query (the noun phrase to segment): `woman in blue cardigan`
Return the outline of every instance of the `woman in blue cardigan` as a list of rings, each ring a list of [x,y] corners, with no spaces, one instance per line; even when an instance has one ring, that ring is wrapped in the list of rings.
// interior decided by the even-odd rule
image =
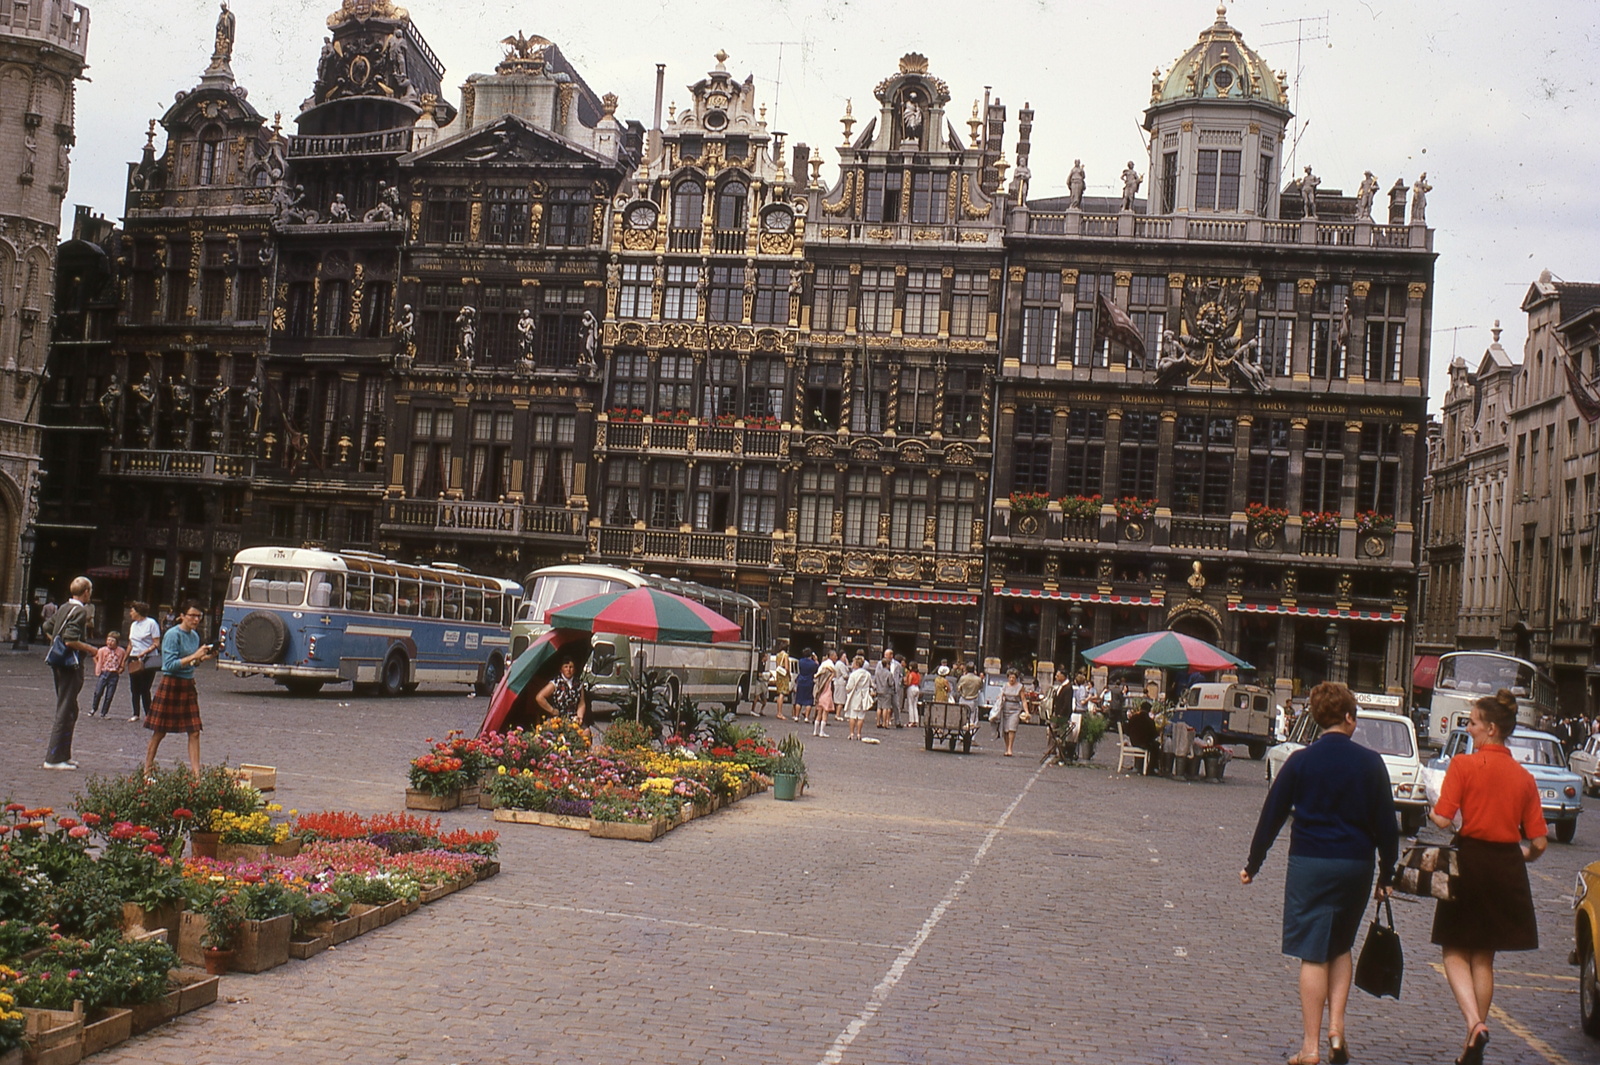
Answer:
[[[1283,766],[1265,801],[1240,882],[1251,884],[1288,816],[1294,815],[1284,894],[1282,953],[1301,959],[1299,980],[1303,1025],[1302,1047],[1288,1065],[1313,1065],[1320,1061],[1321,1021],[1326,1004],[1330,1061],[1335,1065],[1350,1061],[1344,1020],[1352,974],[1351,952],[1373,882],[1374,854],[1378,854],[1376,898],[1387,897],[1398,850],[1398,834],[1389,777],[1381,756],[1351,739],[1357,724],[1357,704],[1345,685],[1325,682],[1312,690],[1309,709],[1323,733],[1316,742],[1292,755]]]

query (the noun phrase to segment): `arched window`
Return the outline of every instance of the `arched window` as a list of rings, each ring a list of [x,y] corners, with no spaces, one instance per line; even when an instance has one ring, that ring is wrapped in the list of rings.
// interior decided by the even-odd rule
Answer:
[[[724,185],[720,191],[717,204],[716,229],[725,231],[742,230],[746,224],[746,186],[740,182],[734,181]]]
[[[687,229],[699,229],[703,215],[703,188],[699,183],[691,179],[681,183],[674,189],[672,224],[674,228]]]

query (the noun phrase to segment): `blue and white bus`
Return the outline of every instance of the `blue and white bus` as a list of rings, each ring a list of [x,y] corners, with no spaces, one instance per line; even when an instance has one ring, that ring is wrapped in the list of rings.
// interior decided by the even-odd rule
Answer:
[[[263,547],[243,550],[234,557],[219,637],[219,666],[241,676],[266,675],[296,695],[312,695],[328,683],[376,684],[381,695],[392,696],[426,682],[469,683],[485,694],[493,691],[509,662],[510,630],[523,590],[517,582],[474,574],[452,564],[405,564],[365,552]]]
[[[1549,674],[1532,662],[1503,653],[1484,651],[1458,651],[1440,655],[1429,712],[1428,742],[1441,749],[1454,729],[1466,727],[1474,701],[1504,688],[1509,689],[1518,701],[1518,726],[1530,729],[1543,728],[1543,718],[1557,713],[1556,685]]]

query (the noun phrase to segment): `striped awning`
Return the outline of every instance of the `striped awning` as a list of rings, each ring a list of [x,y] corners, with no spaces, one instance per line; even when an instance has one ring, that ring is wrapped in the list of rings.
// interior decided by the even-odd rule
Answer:
[[[1130,595],[1123,594],[1001,587],[995,590],[995,594],[1002,597],[1053,600],[1062,600],[1137,606],[1150,606],[1161,605],[1150,596]]]
[[[949,592],[879,586],[845,585],[835,589],[848,598],[919,602],[954,605],[977,605],[980,600],[976,594],[961,592]]]
[[[1404,623],[1407,615],[1401,611],[1346,609],[1305,605],[1286,606],[1278,603],[1267,603],[1229,602],[1228,609],[1234,612],[1273,614],[1396,623]]]

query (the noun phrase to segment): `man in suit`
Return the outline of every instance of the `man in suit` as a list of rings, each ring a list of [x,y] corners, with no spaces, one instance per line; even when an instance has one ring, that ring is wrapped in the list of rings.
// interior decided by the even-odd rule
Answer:
[[[873,678],[873,691],[877,714],[877,728],[893,728],[904,686],[904,671],[891,648],[885,648],[883,656],[874,669]]]
[[[70,586],[71,598],[53,613],[44,626],[44,635],[52,641],[59,637],[74,660],[72,664],[51,664],[56,698],[56,709],[44,769],[75,770],[78,764],[72,759],[72,745],[79,709],[77,700],[84,682],[84,662],[93,657],[97,649],[87,642],[90,627],[89,602],[92,595],[92,582],[81,576],[74,579]]]

